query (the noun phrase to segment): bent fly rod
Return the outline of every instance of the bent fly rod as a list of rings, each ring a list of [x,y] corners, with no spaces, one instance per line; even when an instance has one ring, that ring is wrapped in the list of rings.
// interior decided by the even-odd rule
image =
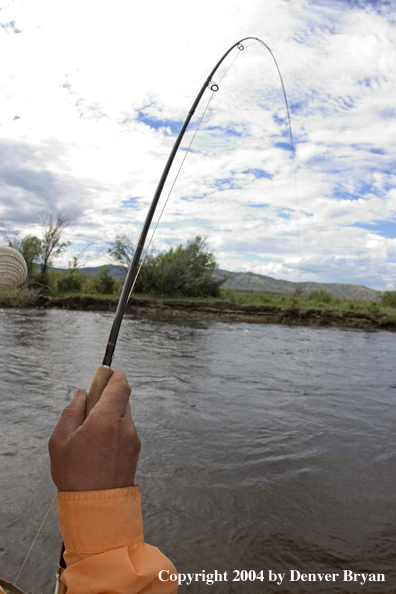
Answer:
[[[275,63],[281,82],[287,113],[292,150],[294,149],[289,109],[284,84],[278,64],[271,50],[265,42],[255,37],[245,37],[231,46],[218,62],[207,77],[194,101],[178,135],[170,154],[157,187],[146,217],[121,293],[106,348],[102,364],[97,369],[87,397],[86,416],[99,400],[113,372],[111,368],[112,361],[122,321],[133,286],[139,270],[142,254],[149,229],[164,186],[176,154],[187,128],[206,89],[217,92],[220,86],[213,79],[214,75],[225,59],[235,47],[241,51],[245,49],[243,42],[250,40],[261,43],[270,53]],[[56,594],[66,594],[66,588],[61,579],[61,575],[66,568],[63,556],[64,546],[62,546],[57,576]]]
[[[88,394],[86,414],[88,414],[99,399],[112,374],[111,365],[119,332],[132,287],[139,271],[139,265],[149,229],[164,186],[176,154],[187,128],[206,89],[216,92],[219,90],[219,86],[212,78],[225,59],[235,47],[240,51],[244,50],[243,42],[253,40],[264,45],[271,55],[275,63],[280,79],[287,111],[291,143],[293,149],[293,141],[289,109],[284,84],[278,64],[271,50],[265,42],[255,37],[245,37],[230,47],[217,63],[206,79],[196,97],[179,133],[168,159],[157,187],[145,220],[123,287],[118,303],[117,308],[104,355],[102,366],[98,367]]]

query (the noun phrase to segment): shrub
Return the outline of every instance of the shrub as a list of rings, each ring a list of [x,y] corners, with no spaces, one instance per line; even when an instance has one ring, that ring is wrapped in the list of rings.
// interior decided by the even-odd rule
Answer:
[[[273,302],[273,297],[270,296],[265,294],[260,294],[259,296],[259,300],[260,304],[268,304]]]
[[[333,300],[333,298],[332,294],[328,291],[324,289],[318,289],[320,290],[315,290],[310,293],[308,298],[313,301],[317,303],[327,304],[331,304]]]
[[[385,291],[381,297],[381,304],[386,307],[389,307],[396,308],[396,291]]]
[[[10,307],[15,308],[30,307],[35,305],[38,295],[37,291],[26,289],[21,289],[18,287],[11,287],[9,288],[4,288],[0,290],[0,307]]]
[[[188,241],[186,247],[180,246],[171,249],[167,252],[148,256],[142,267],[135,286],[136,292],[155,295],[160,297],[169,296],[202,297],[220,297],[220,286],[226,279],[215,279],[212,274],[217,267],[216,261],[212,253],[205,251],[205,241],[198,236],[193,240]]]
[[[371,313],[378,313],[380,310],[378,303],[375,301],[370,301],[367,307],[368,311]]]
[[[57,290],[62,293],[71,292],[77,292],[81,291],[82,285],[82,278],[80,273],[72,271],[67,274],[63,274],[58,278],[57,283]]]
[[[94,290],[101,294],[113,294],[117,288],[117,284],[115,280],[109,273],[109,266],[102,266],[99,271],[99,273],[94,276],[92,280],[92,286]]]
[[[299,301],[297,296],[293,296],[289,298],[289,305],[293,307],[297,307],[295,306],[299,305]]]
[[[226,300],[226,301],[234,303],[236,300],[236,296],[234,291],[230,288],[225,288],[220,291],[220,295],[222,299]]]

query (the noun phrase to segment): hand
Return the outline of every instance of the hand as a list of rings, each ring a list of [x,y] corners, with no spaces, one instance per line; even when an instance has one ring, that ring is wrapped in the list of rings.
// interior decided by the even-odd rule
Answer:
[[[121,488],[133,485],[141,443],[131,416],[129,401],[130,387],[124,375],[121,371],[115,369],[100,399],[86,418],[85,411],[87,394],[85,390],[77,389],[73,400],[64,410],[49,441],[49,450],[51,462],[51,476],[59,491],[88,491]]]

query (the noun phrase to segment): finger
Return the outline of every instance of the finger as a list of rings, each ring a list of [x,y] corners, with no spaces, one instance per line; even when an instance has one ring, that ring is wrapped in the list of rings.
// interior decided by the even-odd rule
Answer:
[[[72,401],[63,411],[54,431],[59,439],[66,439],[71,434],[75,432],[83,423],[85,419],[85,413],[87,393],[84,389],[77,388]]]
[[[129,400],[125,411],[125,412],[123,416],[123,419],[129,422],[130,421],[132,421],[133,422],[130,405]]]
[[[108,383],[102,394],[100,399],[93,408],[88,418],[94,413],[101,416],[110,414],[118,417],[119,418],[124,416],[129,402],[129,396],[131,392],[131,389],[123,373],[119,370],[115,370],[110,378]]]

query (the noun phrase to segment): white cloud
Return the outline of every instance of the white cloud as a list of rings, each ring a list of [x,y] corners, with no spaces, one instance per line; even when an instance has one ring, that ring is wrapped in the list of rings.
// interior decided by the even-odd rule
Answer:
[[[134,3],[118,0],[109,5],[73,0],[61,5],[47,0],[33,0],[28,3],[14,2],[0,9],[0,52],[8,58],[0,63],[0,92],[4,108],[0,117],[0,140],[3,156],[0,171],[0,217],[13,228],[32,233],[39,210],[66,210],[77,217],[75,226],[68,231],[73,242],[104,241],[122,227],[134,229],[135,238],[175,138],[172,131],[183,120],[211,68],[232,43],[248,35],[260,37],[271,48],[280,67],[288,95],[295,141],[298,198],[296,198],[286,115],[279,78],[270,54],[259,44],[246,42],[244,51],[235,50],[214,78],[220,83],[180,175],[154,240],[157,246],[176,245],[196,234],[207,235],[222,267],[248,270],[289,279],[360,282],[379,289],[391,282],[395,264],[395,242],[388,224],[396,221],[395,158],[396,111],[394,105],[396,70],[395,21],[386,3],[311,2],[304,0],[201,1],[198,7],[180,0]],[[210,95],[207,90],[194,118],[195,126]],[[173,169],[159,209],[174,178]],[[189,132],[182,146],[189,146]],[[181,151],[175,171],[185,153]],[[236,55],[236,60],[221,80]]]

